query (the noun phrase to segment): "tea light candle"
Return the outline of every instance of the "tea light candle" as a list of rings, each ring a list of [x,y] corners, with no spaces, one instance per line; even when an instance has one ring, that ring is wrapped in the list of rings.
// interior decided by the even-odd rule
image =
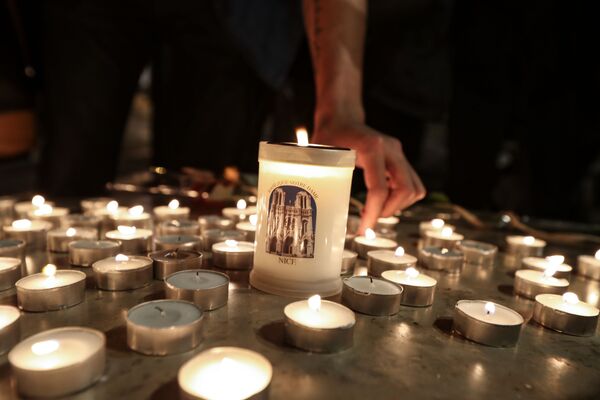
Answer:
[[[80,203],[81,208],[84,213],[88,213],[97,210],[106,208],[107,205],[112,202],[116,202],[114,199],[106,197],[96,197],[92,198],[89,198],[81,200]]]
[[[88,267],[92,265],[93,263],[102,259],[114,256],[121,252],[121,246],[120,242],[109,240],[77,240],[68,244],[69,252],[69,264],[77,266]]]
[[[598,321],[599,309],[587,303],[580,301],[577,295],[572,292],[567,292],[562,295],[552,294],[540,294],[535,297],[536,304],[534,308],[533,319],[541,325],[547,328],[560,332],[572,335],[581,336],[591,336],[595,334]]]
[[[580,255],[578,258],[578,268],[577,273],[582,276],[596,280],[600,280],[600,250],[597,250],[594,256],[584,255]]]
[[[61,224],[61,228],[80,228],[95,229],[98,233],[101,227],[100,225],[101,221],[100,217],[92,215],[78,214],[69,214],[62,219]],[[98,239],[97,235],[94,239]]]
[[[533,300],[538,294],[561,294],[565,292],[569,285],[569,281],[565,279],[558,279],[553,276],[554,272],[555,272],[553,268],[549,268],[544,271],[530,270],[519,270],[515,272],[514,290],[516,294]]]
[[[159,235],[165,236],[170,235],[198,236],[200,231],[200,226],[197,221],[187,220],[172,220],[168,221],[164,221],[159,225],[158,230]]]
[[[153,234],[151,230],[145,229],[139,229],[134,226],[118,226],[117,230],[106,232],[105,237],[111,240],[116,240],[120,242],[122,247],[122,252],[126,254],[144,254],[152,250],[152,242]]]
[[[13,197],[7,196],[0,196],[0,225],[4,226],[14,220],[14,206],[16,201]]]
[[[243,199],[239,199],[236,204],[236,207],[227,207],[222,210],[222,215],[226,218],[230,219],[236,223],[240,221],[244,220],[250,215],[256,214],[256,207],[252,206],[247,206],[247,202]]]
[[[159,206],[154,208],[154,214],[157,220],[162,221],[170,220],[175,219],[188,219],[190,214],[190,207],[181,207],[178,199],[172,199],[167,206]]]
[[[493,267],[498,248],[494,245],[482,242],[470,240],[465,240],[458,243],[458,248],[464,255],[464,260],[466,264],[476,265],[480,265],[484,267]]]
[[[31,210],[28,214],[29,219],[46,221],[52,224],[52,227],[57,227],[61,226],[62,220],[65,216],[69,214],[69,209],[64,207],[54,207],[46,203],[40,206],[39,208]]]
[[[48,202],[43,196],[39,195],[34,195],[31,201],[27,201],[19,202],[15,204],[15,211],[17,218],[23,219],[28,217],[30,212],[37,209],[45,204],[52,206],[54,206],[54,202]]]
[[[17,299],[19,307],[23,310],[37,312],[57,310],[73,306],[82,302],[85,296],[85,282],[86,274],[82,272],[73,270],[57,270],[55,265],[49,264],[43,268],[41,273],[33,274],[22,278],[16,282]]]
[[[537,257],[526,257],[522,259],[522,264],[521,268],[526,269],[542,271],[542,272],[551,267],[554,271],[553,277],[560,278],[569,279],[572,271],[572,267],[564,263],[564,256],[560,255],[553,255],[545,258]]]
[[[242,232],[233,230],[225,230],[211,229],[203,232],[201,236],[202,240],[202,250],[207,251],[212,251],[212,246],[216,243],[223,242],[227,240],[244,241],[246,235]]]
[[[115,213],[109,216],[115,226],[131,226],[135,227],[139,229],[152,229],[152,219],[149,213],[144,211],[144,207],[140,205],[136,205],[136,206],[129,208],[126,213],[120,212]]]
[[[79,327],[62,327],[41,332],[27,338],[14,347],[7,357],[17,384],[17,389],[20,394],[29,397],[62,397],[79,391],[91,385],[100,379],[104,372],[105,364],[105,346],[106,340],[103,333],[94,329]]]
[[[20,312],[16,307],[5,305],[0,305],[0,355],[5,353],[15,346],[18,342],[20,338]]]
[[[405,254],[404,247],[397,247],[394,251],[390,250],[376,250],[367,252],[368,260],[367,265],[369,270],[369,274],[373,276],[379,277],[383,271],[396,269],[400,270],[415,266],[417,262],[417,258],[411,255]]]
[[[201,268],[203,264],[203,255],[197,251],[181,249],[177,249],[173,250],[162,250],[148,254],[153,261],[155,279],[162,280],[168,276],[178,271]]]
[[[200,344],[202,337],[201,332],[203,316],[202,310],[192,303],[179,300],[156,300],[139,304],[130,309],[127,314],[127,344],[133,350],[146,355],[157,355],[161,356],[189,351]]]
[[[248,221],[242,221],[236,224],[236,229],[244,233],[246,238],[243,240],[250,242],[254,242],[255,238],[256,227],[257,221],[257,216],[258,215],[254,214],[249,216]]]
[[[193,249],[197,249],[201,247],[201,241],[200,237],[196,236],[178,235],[167,235],[163,236],[155,237],[155,250],[173,250],[178,248]]]
[[[47,233],[47,249],[52,252],[66,253],[69,251],[68,244],[77,240],[92,240],[96,239],[98,234],[96,229],[88,228],[74,228],[59,228],[51,230]]]
[[[230,219],[217,215],[204,215],[197,218],[200,228],[200,232],[202,233],[208,230],[231,230],[236,224]]]
[[[369,228],[367,228],[364,236],[359,236],[355,237],[354,242],[354,248],[360,258],[366,259],[368,258],[367,253],[374,250],[394,249],[398,246],[397,242],[393,240],[377,236],[373,230]]]
[[[19,240],[23,240],[26,244],[27,248],[32,249],[45,249],[46,245],[46,235],[48,230],[52,229],[52,224],[46,221],[23,219],[14,221],[10,226],[4,226],[3,228],[6,238]]]
[[[21,268],[22,262],[20,258],[6,257],[0,257],[0,291],[11,289],[15,284],[21,277]]]
[[[437,247],[425,247],[419,251],[419,262],[426,268],[432,270],[441,270],[450,273],[459,273],[463,265],[464,255],[461,251]]]
[[[507,307],[495,303],[478,300],[460,300],[455,304],[453,319],[453,330],[470,340],[486,345],[496,347],[511,347],[517,344],[524,318],[518,313]]]
[[[124,215],[128,212],[126,207],[121,207],[117,201],[113,200],[108,202],[104,208],[100,208],[91,210],[85,213],[88,215],[94,216],[100,219],[100,229],[99,231],[101,239],[107,231],[113,230],[117,227],[114,222],[114,218],[118,215]]]
[[[24,261],[25,255],[26,242],[24,240],[14,239],[2,239],[0,242],[0,256],[18,258]]]
[[[385,280],[368,276],[354,276],[343,279],[342,299],[342,303],[355,311],[368,315],[383,316],[393,315],[399,312],[400,308],[401,297],[403,288]]]
[[[464,236],[453,231],[452,228],[446,226],[440,231],[430,231],[426,232],[424,240],[424,247],[439,247],[443,248],[452,249],[456,248],[459,243],[464,239]]]
[[[204,351],[192,358],[181,367],[178,374],[178,382],[182,397],[187,400],[216,399],[267,399],[273,372],[271,363],[263,356],[253,351],[235,347],[216,347]]]
[[[342,262],[341,275],[344,275],[352,273],[354,269],[358,256],[359,255],[355,252],[350,250],[344,249],[342,255]]]
[[[353,334],[355,322],[355,315],[349,308],[337,303],[320,299],[320,295],[314,295],[308,299],[291,303],[284,308],[285,324],[285,337],[288,344],[306,351],[328,353],[340,351],[352,347],[353,343]]]
[[[112,291],[129,290],[140,288],[149,284],[153,278],[153,262],[149,257],[135,256],[128,256],[119,254],[114,257],[106,258],[95,262],[92,266],[97,286],[99,289]]]
[[[375,230],[379,232],[386,232],[395,231],[396,226],[399,222],[399,218],[395,216],[391,216],[389,217],[381,217],[377,219]]]
[[[419,231],[422,238],[426,238],[426,233],[430,231],[441,232],[444,227],[451,228],[454,232],[455,228],[452,224],[446,224],[444,220],[437,218],[430,221],[424,221],[419,224]]]
[[[223,242],[216,243],[212,246],[213,262],[216,267],[231,270],[247,270],[252,269],[254,253],[254,243],[232,240],[227,240]]]
[[[532,236],[511,235],[506,237],[507,247],[506,251],[507,253],[520,259],[528,256],[539,257],[543,255],[543,252],[546,245],[546,242],[540,239],[537,239]]]
[[[381,276],[386,280],[402,286],[403,290],[401,300],[402,305],[417,307],[425,307],[433,304],[437,282],[434,278],[421,273],[413,267],[409,267],[405,271],[397,270],[392,270],[384,271]]]
[[[215,271],[200,269],[193,269],[173,273],[166,277],[165,282],[166,298],[171,299],[186,300],[194,303],[204,311],[208,311],[217,309],[227,304],[229,288],[229,280],[228,276],[222,273]]]

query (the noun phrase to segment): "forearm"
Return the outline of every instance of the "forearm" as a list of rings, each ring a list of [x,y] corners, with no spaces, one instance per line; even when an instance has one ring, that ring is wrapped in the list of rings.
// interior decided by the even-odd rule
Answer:
[[[362,105],[362,71],[364,42],[367,13],[366,0],[304,0],[304,19],[312,56],[316,89],[316,100],[315,121],[317,125],[328,122],[334,118],[342,118],[348,122],[364,123],[364,111]]]

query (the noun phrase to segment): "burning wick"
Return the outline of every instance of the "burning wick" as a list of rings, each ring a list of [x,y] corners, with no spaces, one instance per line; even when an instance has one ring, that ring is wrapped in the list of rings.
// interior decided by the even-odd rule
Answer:
[[[309,144],[308,133],[306,129],[302,127],[303,128],[297,128],[296,130],[296,134],[297,142],[298,146],[307,147]]]
[[[245,210],[247,208],[247,204],[245,200],[243,199],[239,199],[236,204],[236,208],[239,210]]]
[[[39,195],[34,195],[31,201],[32,205],[39,208],[40,207],[45,203],[45,199],[43,196]]]
[[[564,302],[569,304],[574,305],[578,303],[579,301],[578,295],[572,292],[567,292],[562,295],[562,297]]]
[[[437,219],[435,219],[431,220],[430,225],[435,229],[441,229],[445,224],[444,220],[435,218]]]
[[[118,209],[119,208],[119,204],[117,201],[113,200],[109,202],[108,202],[106,206],[106,208],[107,212],[111,213],[115,213]]]
[[[60,346],[59,342],[55,340],[46,340],[48,341],[43,341],[35,343],[31,346],[31,350],[34,354],[38,356],[42,356],[50,354],[56,351]]]
[[[173,199],[168,203],[168,207],[172,210],[175,210],[179,208],[180,204],[180,203],[177,199]]]
[[[535,238],[532,236],[525,236],[523,239],[523,243],[527,245],[533,245],[535,241]]]
[[[118,232],[123,235],[133,235],[136,233],[136,229],[138,229],[134,226],[123,226],[121,225],[117,227]]]
[[[125,262],[129,260],[129,257],[123,254],[118,254],[115,256],[115,260],[118,262]]]
[[[68,237],[72,237],[76,235],[77,231],[76,229],[71,227],[66,230],[66,236]]]
[[[408,277],[409,278],[413,279],[417,277],[420,274],[418,270],[413,267],[410,267],[405,270],[405,273]]]
[[[318,295],[312,295],[308,300],[308,305],[311,310],[316,311],[320,311],[321,305],[321,297]]]
[[[46,276],[48,281],[51,282],[55,279],[57,268],[54,264],[47,264],[42,270],[42,274]]]
[[[142,215],[144,211],[144,207],[140,205],[137,205],[128,209],[128,213],[132,216],[140,216]]]
[[[449,252],[450,251],[446,248],[442,248],[441,250],[441,254],[445,254]]]
[[[401,246],[396,249],[394,254],[395,254],[396,257],[401,257],[405,255],[405,251],[403,247]]]
[[[365,238],[368,240],[373,240],[376,238],[376,234],[375,233],[371,228],[367,228],[365,231]]]
[[[496,310],[494,303],[488,302],[486,302],[484,307],[485,309],[486,315],[494,315]]]
[[[252,226],[256,226],[257,224],[257,218],[258,218],[256,214],[254,214],[249,216],[249,221]]]

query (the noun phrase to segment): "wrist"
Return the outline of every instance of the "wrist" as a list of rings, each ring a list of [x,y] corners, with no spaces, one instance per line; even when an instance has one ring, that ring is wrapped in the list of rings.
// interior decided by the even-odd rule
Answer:
[[[354,102],[338,102],[333,101],[329,102],[318,102],[315,109],[314,122],[315,132],[332,126],[345,126],[361,124],[365,124],[365,113],[362,104]]]

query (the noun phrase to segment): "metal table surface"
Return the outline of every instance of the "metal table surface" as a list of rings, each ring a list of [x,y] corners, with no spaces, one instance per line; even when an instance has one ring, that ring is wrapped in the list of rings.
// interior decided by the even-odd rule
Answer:
[[[173,399],[179,394],[176,378],[179,367],[196,354],[210,347],[226,345],[245,347],[260,352],[270,360],[274,368],[271,392],[271,399],[349,399],[353,398],[420,399],[569,399],[600,398],[600,337],[573,337],[548,330],[530,321],[524,325],[518,345],[514,348],[491,348],[468,341],[451,333],[451,317],[454,304],[461,299],[488,299],[516,309],[529,321],[534,302],[512,295],[513,279],[499,258],[497,267],[485,269],[466,265],[459,276],[424,270],[439,281],[433,307],[423,308],[403,307],[399,314],[389,317],[374,317],[357,314],[354,347],[338,354],[312,354],[285,346],[283,339],[283,309],[292,299],[266,294],[249,287],[246,273],[234,275],[227,306],[205,314],[204,341],[198,348],[187,353],[163,357],[144,356],[129,350],[126,344],[124,312],[138,303],[164,297],[164,283],[156,281],[144,288],[125,292],[97,291],[88,273],[86,296],[84,303],[64,310],[44,313],[23,313],[21,321],[23,338],[44,330],[64,326],[88,326],[105,332],[107,339],[107,362],[104,377],[93,386],[68,398],[75,399]],[[581,299],[599,305],[600,283],[573,276],[571,288]],[[0,357],[0,399],[18,399],[6,354]],[[399,242],[412,254],[416,254],[417,224],[402,222],[399,227]],[[505,232],[480,232],[458,228],[467,238],[502,244]],[[28,273],[37,271],[47,262],[48,254],[41,252],[28,257]],[[0,292],[0,303],[16,305],[15,289]],[[551,252],[561,250],[572,263],[576,254],[568,249],[550,248]],[[65,257],[51,257],[60,267],[67,268]],[[356,268],[364,270],[364,264]]]

